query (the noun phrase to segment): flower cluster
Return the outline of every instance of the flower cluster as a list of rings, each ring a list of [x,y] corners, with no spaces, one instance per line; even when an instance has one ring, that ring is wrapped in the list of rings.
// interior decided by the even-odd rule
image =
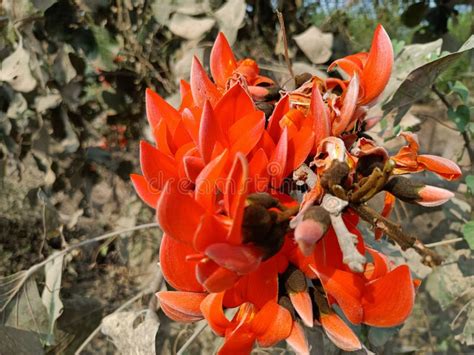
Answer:
[[[270,79],[260,75],[256,62],[251,59],[237,60],[223,34],[218,35],[211,52],[210,62],[211,80],[197,58],[192,63],[190,82],[181,81],[181,105],[175,109],[151,89],[146,91],[146,109],[155,144],[141,143],[140,160],[143,175],[132,175],[131,179],[139,196],[156,211],[158,221],[164,233],[160,249],[160,264],[165,279],[174,290],[158,292],[162,310],[172,319],[182,322],[193,322],[205,318],[214,332],[226,338],[220,354],[249,353],[254,345],[269,347],[284,339],[297,353],[308,354],[309,350],[303,327],[321,326],[332,341],[343,350],[356,350],[362,347],[360,340],[333,308],[337,305],[350,323],[389,328],[403,323],[412,310],[418,280],[413,280],[408,265],[395,266],[381,253],[367,246],[357,228],[359,217],[356,209],[382,190],[386,195],[382,216],[388,216],[395,199],[432,206],[445,202],[452,194],[448,191],[416,182],[400,175],[429,169],[446,179],[459,178],[460,171],[456,164],[443,158],[418,154],[417,137],[412,133],[403,133],[408,145],[393,157],[364,133],[377,121],[367,116],[368,107],[375,102],[389,80],[393,59],[392,44],[381,25],[376,29],[370,52],[352,55],[335,61],[328,69],[338,67],[347,74],[347,80],[302,75],[296,89],[289,92],[282,90]],[[380,237],[384,229],[375,229],[376,237]],[[233,317],[227,310],[234,309]]]

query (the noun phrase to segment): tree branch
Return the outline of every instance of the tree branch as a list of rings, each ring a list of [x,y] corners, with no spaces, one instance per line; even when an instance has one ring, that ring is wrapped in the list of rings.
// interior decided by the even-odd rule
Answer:
[[[413,236],[405,233],[398,224],[395,223],[384,217],[374,210],[365,204],[350,203],[349,206],[364,220],[374,227],[382,230],[389,238],[395,242],[404,250],[412,247],[418,254],[422,256],[424,264],[432,267],[441,264],[443,260],[441,256],[436,253],[432,250],[427,248],[423,243]]]

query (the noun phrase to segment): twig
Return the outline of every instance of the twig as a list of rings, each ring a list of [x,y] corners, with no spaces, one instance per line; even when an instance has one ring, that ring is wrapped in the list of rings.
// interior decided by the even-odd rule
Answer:
[[[183,345],[176,354],[179,355],[183,355],[185,350],[188,348],[199,335],[207,326],[207,322],[202,322],[195,330],[191,336]]]
[[[288,70],[293,80],[295,79],[295,76],[292,67],[291,61],[289,57],[288,48],[288,44],[287,42],[286,31],[283,16],[281,12],[277,10],[277,15],[282,33],[283,40],[285,53],[285,61],[288,68]]]
[[[471,146],[471,144],[469,136],[466,131],[462,132],[461,133],[463,138],[465,147],[468,153],[471,163],[471,165],[474,161],[474,151]],[[433,83],[432,88],[432,90],[438,97],[441,100],[448,110],[453,109],[453,107],[446,98],[444,94],[440,91],[437,88]]]
[[[447,240],[431,243],[425,245],[425,247],[430,248],[447,245],[459,242],[464,240],[464,238],[456,238],[448,240]]]
[[[373,226],[382,230],[386,235],[400,246],[404,250],[412,248],[423,257],[423,263],[429,266],[433,266],[440,265],[443,260],[439,255],[432,250],[427,248],[423,243],[414,237],[403,232],[400,226],[389,220],[365,204],[360,204],[350,203],[350,207],[357,212],[358,215],[364,220]]]

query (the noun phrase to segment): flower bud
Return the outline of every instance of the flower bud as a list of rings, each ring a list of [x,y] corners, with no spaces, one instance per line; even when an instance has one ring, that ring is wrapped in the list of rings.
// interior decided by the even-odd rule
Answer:
[[[295,228],[295,234],[294,232],[295,239],[301,251],[305,256],[309,256],[313,252],[316,242],[324,236],[331,222],[328,212],[320,206],[312,206],[305,212],[302,219]]]
[[[329,189],[334,185],[340,185],[344,183],[344,181],[348,175],[350,170],[348,165],[344,162],[337,160],[333,160],[329,168],[322,174],[321,179],[321,184],[325,189]]]
[[[445,189],[423,184],[401,176],[397,176],[390,179],[388,183],[385,185],[384,189],[388,191],[401,200],[410,203],[417,203],[426,207],[432,207],[440,205],[446,202],[455,195],[452,192]]]

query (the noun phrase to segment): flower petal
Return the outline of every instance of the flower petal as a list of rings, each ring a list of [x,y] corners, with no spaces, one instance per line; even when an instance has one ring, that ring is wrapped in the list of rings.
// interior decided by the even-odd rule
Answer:
[[[220,123],[224,133],[229,131],[230,127],[239,119],[255,111],[255,106],[248,94],[239,83],[235,83],[229,90],[225,92],[221,99],[217,103],[214,108],[214,112]]]
[[[365,95],[359,104],[368,104],[380,95],[389,81],[393,63],[393,48],[389,37],[384,28],[380,25],[378,25],[375,31],[370,51],[365,65],[361,75],[361,85]]]
[[[419,204],[426,207],[434,207],[443,204],[453,197],[454,197],[454,193],[448,190],[441,188],[428,185],[423,186],[418,192],[420,199],[416,201]]]
[[[417,159],[418,163],[424,167],[425,169],[433,172],[445,179],[450,181],[458,179],[462,176],[462,172],[458,165],[452,161],[448,159],[442,157],[431,155],[419,155]]]
[[[218,156],[205,166],[205,167],[201,172],[196,179],[195,196],[195,200],[208,210],[210,212],[214,212],[216,197],[217,184],[228,161],[228,150],[226,149]]]
[[[224,34],[220,32],[217,37],[212,48],[210,56],[210,68],[212,76],[216,84],[221,88],[225,88],[228,79],[231,78],[234,71],[237,67],[237,63],[231,48]]]
[[[292,330],[288,338],[286,338],[286,341],[295,352],[296,354],[301,355],[310,355],[308,342],[302,326],[296,321],[294,320]]]
[[[205,254],[219,265],[227,269],[242,275],[256,270],[260,264],[261,258],[261,254],[255,247],[243,245],[233,245],[225,243],[215,243],[206,248]]]
[[[146,110],[147,118],[152,129],[162,120],[164,120],[172,133],[174,133],[177,125],[181,119],[179,112],[175,109],[162,98],[155,92],[147,87],[145,96],[146,104]]]
[[[345,323],[341,319],[336,313],[332,313],[330,314],[321,314],[320,322],[326,334],[333,343],[338,347],[343,350],[348,351],[353,351],[361,349],[362,345],[361,345],[360,341],[350,327]]]
[[[202,301],[200,305],[200,309],[203,315],[206,319],[209,325],[214,332],[220,336],[224,336],[226,330],[230,325],[230,321],[226,317],[223,311],[223,305],[224,291],[219,293],[211,293]]]
[[[174,159],[155,148],[145,141],[140,141],[140,160],[142,172],[149,184],[156,189],[161,190],[167,181],[177,178],[176,163]]]
[[[313,314],[312,304],[311,299],[307,290],[297,292],[289,292],[289,297],[296,311],[302,320],[305,325],[309,327],[313,327],[314,323]]]
[[[209,101],[205,101],[202,113],[199,130],[199,148],[202,157],[205,163],[210,162],[212,154],[217,141],[222,143],[222,134],[220,131],[220,127],[219,123],[216,118],[213,110],[211,105],[210,105]]]
[[[245,201],[247,192],[248,178],[248,164],[246,159],[242,154],[238,153],[234,160],[233,165],[226,182],[224,197],[225,208],[229,216],[233,218],[232,226],[228,238],[228,242],[231,244],[240,244],[242,239],[241,231],[244,211]]]
[[[186,258],[188,255],[195,254],[195,250],[186,244],[174,239],[164,233],[163,235],[161,243],[159,256],[161,269],[166,280],[173,288],[183,291],[202,292],[204,287],[197,281],[195,274],[196,262],[194,261],[187,261]]]
[[[275,143],[277,142],[281,134],[282,129],[279,123],[283,116],[289,111],[290,107],[290,99],[289,95],[284,95],[278,102],[275,106],[271,115],[268,122],[268,126],[266,130]]]
[[[283,131],[272,155],[269,161],[267,170],[269,175],[271,179],[271,184],[273,188],[277,189],[282,183],[285,176],[284,175],[287,162],[288,154],[288,132],[286,126]]]
[[[239,280],[240,276],[236,273],[222,267],[218,265],[213,261],[209,259],[205,259],[197,264],[196,271],[196,276],[199,281],[208,292],[220,292],[228,289],[232,287]]]
[[[193,240],[194,234],[200,222],[201,218],[205,211],[203,207],[197,202],[186,192],[180,191],[180,185],[177,181],[167,184],[163,190],[157,206],[157,219],[163,231],[171,237],[189,245],[193,245]]]
[[[210,102],[213,107],[216,104],[220,96],[216,86],[210,80],[198,59],[195,56],[192,63],[190,76],[191,80],[190,84],[191,86],[192,95],[196,105],[199,107],[203,107],[206,101]]]
[[[203,319],[203,315],[200,308],[201,302],[206,298],[207,294],[205,293],[174,291],[161,291],[156,294],[157,297],[163,310],[168,316],[174,320],[182,322],[192,322],[198,320]]]
[[[255,316],[252,321],[251,326],[252,330],[257,336],[258,344],[263,347],[268,347],[272,346],[278,342],[285,339],[290,335],[293,323],[291,315],[289,311],[275,302],[273,301],[269,301],[265,305]]]
[[[368,325],[380,327],[391,327],[399,325],[405,321],[411,313],[414,303],[415,294],[414,285],[408,265],[401,265],[383,277],[376,280],[366,285],[362,298],[362,304],[364,311],[363,322]]]
[[[265,117],[263,112],[259,111],[254,111],[233,124],[229,131],[229,136],[231,147],[231,151],[233,155],[239,152],[246,156],[247,156],[256,145],[260,139],[265,127]]]
[[[147,181],[144,176],[136,174],[130,174],[130,178],[136,191],[139,196],[146,204],[155,209],[160,195],[160,191],[152,187]]]
[[[346,91],[345,92],[344,97],[343,104],[340,115],[337,120],[334,121],[332,125],[332,133],[334,136],[338,136],[344,132],[348,126],[353,116],[355,111],[359,93],[359,78],[356,73],[352,78]]]
[[[317,83],[314,83],[312,88],[310,110],[310,114],[312,115],[314,123],[315,141],[315,147],[318,147],[322,140],[330,136],[331,129],[331,125],[326,106],[324,103]]]

